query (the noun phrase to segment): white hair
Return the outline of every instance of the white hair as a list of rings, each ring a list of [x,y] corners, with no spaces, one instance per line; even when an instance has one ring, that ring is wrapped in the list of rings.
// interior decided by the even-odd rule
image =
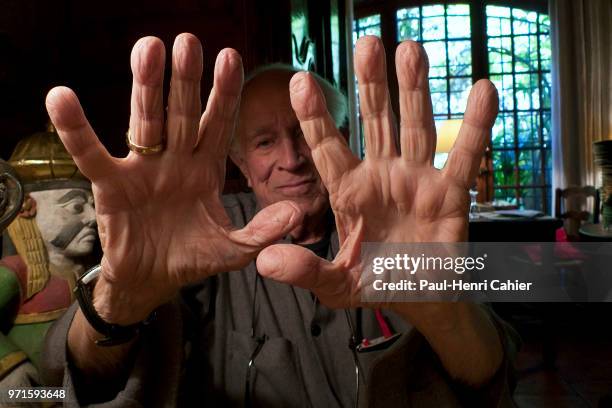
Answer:
[[[314,72],[309,72],[316,80],[322,90],[328,110],[338,129],[344,125],[347,119],[348,110],[346,96],[328,81]],[[270,72],[285,72],[293,74],[302,71],[290,65],[282,63],[274,63],[261,66],[251,71],[246,77],[244,83],[244,88],[253,80],[263,74]]]

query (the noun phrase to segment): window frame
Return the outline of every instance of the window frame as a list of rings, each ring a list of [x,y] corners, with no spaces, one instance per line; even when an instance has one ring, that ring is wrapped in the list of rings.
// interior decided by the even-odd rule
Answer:
[[[397,34],[396,13],[398,9],[440,4],[463,4],[468,3],[470,7],[472,66],[471,80],[473,84],[479,79],[489,79],[489,65],[486,23],[486,5],[516,8],[548,14],[548,0],[471,0],[453,0],[445,1],[425,0],[421,1],[413,0],[361,0],[354,3],[354,20],[374,14],[380,14],[381,28],[381,39],[386,51],[387,76],[390,80],[389,87],[391,102],[394,112],[399,112],[399,94],[395,71],[395,50],[397,43]],[[491,135],[489,135],[488,147],[480,167],[481,171],[477,179],[478,201],[493,201],[495,192],[493,166],[493,155]],[[515,185],[501,187],[505,189],[519,189],[525,187],[534,187],[542,196],[542,209],[547,212],[550,206],[548,194],[541,192],[547,188],[546,179],[542,180],[542,184],[532,185],[520,185],[519,169],[515,167]],[[516,142],[513,149],[518,160],[521,151],[530,151],[530,149],[521,149]],[[540,171],[545,174],[546,159],[542,159]],[[539,114],[542,118],[541,93],[540,89],[540,105]],[[545,155],[545,150],[541,144],[538,150]],[[542,129],[541,122],[538,136],[541,138]],[[515,140],[517,136],[517,125],[515,121]],[[541,89],[541,82],[537,86]],[[514,111],[518,110],[515,104]]]

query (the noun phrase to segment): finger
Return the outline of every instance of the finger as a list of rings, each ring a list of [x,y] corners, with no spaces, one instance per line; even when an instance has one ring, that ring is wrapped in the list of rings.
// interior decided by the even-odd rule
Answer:
[[[164,122],[163,101],[163,80],[165,60],[165,49],[161,40],[155,37],[145,37],[137,41],[132,51],[131,58],[131,67],[133,75],[133,80],[131,100],[131,114],[129,124],[129,137],[132,143],[145,147],[157,146],[162,140]]]
[[[375,36],[364,36],[358,40],[355,49],[355,70],[358,82],[360,108],[362,116],[367,157],[394,157],[398,154],[395,147],[396,133],[395,121],[390,102],[386,71],[385,52],[381,40]]]
[[[325,304],[331,307],[335,304],[346,304],[351,292],[349,286],[347,275],[339,266],[317,256],[311,251],[301,246],[284,244],[268,246],[258,255],[256,263],[258,272],[264,277],[280,282],[310,290],[314,292]]]
[[[257,215],[242,229],[233,231],[229,234],[232,241],[237,243],[243,247],[246,252],[250,253],[257,252],[266,246],[281,239],[300,224],[303,219],[303,214],[299,207],[294,203],[290,201],[281,201],[266,207],[257,213]]]
[[[336,127],[335,123],[327,109],[324,97],[321,90],[312,75],[301,72],[294,75],[290,82],[290,97],[292,106],[300,123],[300,127],[311,150],[314,163],[324,183],[330,194],[334,194],[342,175],[351,170],[359,164],[359,160],[353,155],[344,139]]]
[[[467,188],[471,187],[478,171],[479,166],[486,147],[487,141],[498,111],[498,95],[495,87],[489,80],[479,80],[472,88],[468,99],[467,106],[462,125],[443,171],[444,176],[456,179],[459,183]]]
[[[400,127],[400,141],[402,158],[408,161],[419,163],[432,163],[436,142],[432,106],[428,80],[429,65],[427,56],[422,46],[412,41],[405,41],[399,45],[396,51],[396,69],[399,87],[400,113],[401,118]]]
[[[172,59],[172,75],[168,100],[167,121],[167,147],[169,151],[186,151],[190,152],[194,149],[197,142],[199,123],[201,114],[200,83],[203,66],[202,48],[198,39],[192,34],[184,33],[176,37],[173,48]]]
[[[227,156],[235,128],[244,74],[241,57],[234,49],[226,48],[219,53],[216,60],[214,71],[214,84],[208,99],[207,106],[200,123],[197,151],[224,161]]]
[[[81,172],[94,183],[114,172],[114,160],[99,140],[86,118],[76,95],[73,91],[65,87],[56,87],[49,92],[46,98],[46,107],[50,117],[66,149],[70,153]]]

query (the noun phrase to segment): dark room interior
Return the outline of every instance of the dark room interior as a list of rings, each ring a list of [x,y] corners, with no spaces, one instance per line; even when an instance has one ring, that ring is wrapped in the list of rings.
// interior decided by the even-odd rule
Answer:
[[[203,50],[202,107],[212,88],[216,55],[227,46],[241,54],[245,74],[265,64],[282,63],[318,74],[344,95],[349,110],[341,127],[352,152],[361,160],[367,152],[357,81],[353,65],[355,43],[363,36],[378,36],[385,49],[390,105],[397,120],[400,116],[400,92],[396,76],[395,49],[403,40],[420,42],[429,57],[429,86],[437,139],[433,164],[440,170],[444,165],[463,119],[470,88],[480,79],[490,79],[499,94],[499,109],[469,195],[469,242],[524,243],[559,243],[570,252],[555,253],[554,269],[567,280],[590,281],[580,263],[572,260],[583,245],[600,244],[609,251],[612,240],[612,30],[612,3],[604,0],[319,0],[204,0],[150,1],[0,0],[0,159],[11,164],[17,143],[38,132],[52,132],[44,98],[53,87],[62,85],[74,89],[93,128],[110,155],[123,158],[131,152],[126,144],[132,86],[130,55],[134,43],[143,36],[157,36],[166,46],[164,96],[168,93],[172,66],[169,58],[175,36],[188,31],[201,40]],[[612,407],[612,287],[607,287],[608,296],[594,299],[582,294],[562,302],[532,301],[491,302],[491,309],[517,331],[523,343],[513,359],[512,400],[517,407]],[[228,159],[223,193],[248,192],[250,183]],[[541,265],[544,255],[527,251],[525,263]],[[97,240],[90,264],[98,264],[103,252]],[[2,310],[1,329],[6,335],[8,311]],[[3,249],[9,248],[6,232],[3,236]]]

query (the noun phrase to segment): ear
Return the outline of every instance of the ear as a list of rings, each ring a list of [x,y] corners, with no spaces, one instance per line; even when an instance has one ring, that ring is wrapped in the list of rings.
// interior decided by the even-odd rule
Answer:
[[[230,158],[234,164],[238,167],[243,175],[247,181],[248,187],[252,189],[251,177],[242,154],[233,149],[231,149],[229,154]]]

